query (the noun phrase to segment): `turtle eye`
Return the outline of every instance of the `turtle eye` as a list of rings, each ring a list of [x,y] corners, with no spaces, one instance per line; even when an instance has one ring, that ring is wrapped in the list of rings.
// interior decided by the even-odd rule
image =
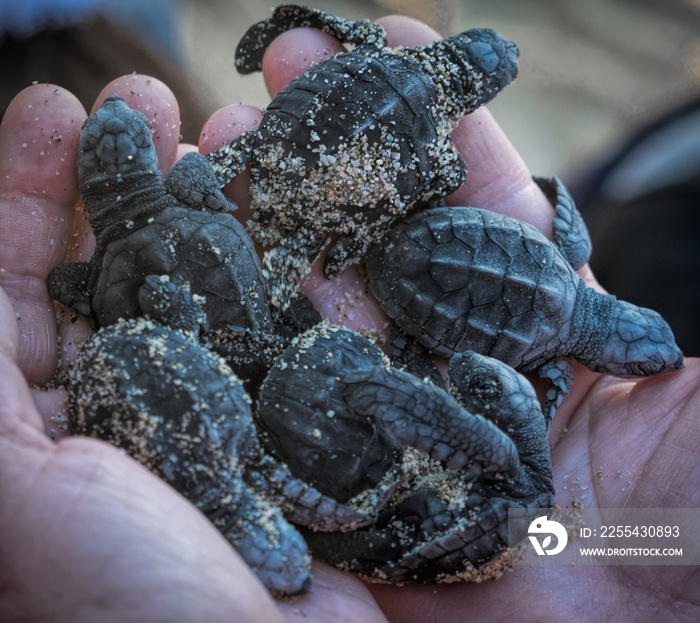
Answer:
[[[500,398],[501,390],[501,386],[497,379],[481,379],[475,382],[470,388],[470,392],[476,397],[484,401],[492,401]]]

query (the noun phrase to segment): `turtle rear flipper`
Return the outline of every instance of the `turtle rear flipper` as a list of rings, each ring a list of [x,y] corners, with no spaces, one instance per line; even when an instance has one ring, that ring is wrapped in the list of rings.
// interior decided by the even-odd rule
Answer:
[[[317,28],[337,38],[342,42],[374,45],[378,47],[386,47],[386,34],[382,27],[367,20],[361,21],[345,20],[315,9],[294,5],[282,5],[275,8],[271,17],[255,24],[245,33],[238,45],[235,56],[236,67],[240,73],[246,74],[261,70],[264,53],[272,41],[279,35],[294,28],[303,27]]]
[[[311,560],[306,543],[300,533],[284,519],[280,508],[270,503],[247,486],[243,486],[237,493],[235,503],[231,506],[222,505],[216,510],[205,513],[273,595],[289,595],[309,593],[312,589],[310,570]]]
[[[174,328],[197,335],[202,327],[207,328],[207,319],[201,304],[195,301],[192,297],[189,283],[177,284],[170,280],[169,275],[148,275],[138,292],[139,305],[143,313],[151,316],[160,322]]]

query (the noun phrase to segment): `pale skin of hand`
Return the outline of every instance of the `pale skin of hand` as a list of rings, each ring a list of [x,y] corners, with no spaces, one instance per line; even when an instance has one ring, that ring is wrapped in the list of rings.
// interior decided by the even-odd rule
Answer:
[[[367,621],[599,621],[611,616],[620,621],[638,621],[657,611],[666,620],[698,620],[698,575],[695,567],[519,567],[496,582],[470,585],[399,587],[368,585],[319,563],[314,565],[314,593],[299,599],[275,604],[218,532],[186,501],[130,459],[102,442],[77,438],[50,440],[45,431],[49,416],[61,408],[62,392],[39,392],[28,387],[50,380],[59,357],[71,358],[75,341],[88,333],[80,323],[60,325],[62,348],[59,352],[55,317],[43,284],[50,269],[61,262],[70,241],[81,243],[70,257],[90,256],[90,238],[82,220],[70,231],[77,191],[75,172],[77,138],[86,113],[70,94],[39,84],[19,94],[0,129],[0,303],[0,621]],[[569,506],[573,495],[586,507],[700,507],[698,459],[700,376],[696,360],[688,360],[683,372],[641,381],[624,381],[597,376],[577,366],[574,390],[558,413],[550,438],[559,505]],[[476,205],[523,218],[549,234],[552,213],[549,205],[530,180],[529,172],[489,114],[482,109],[463,121],[452,137],[465,156],[471,174],[450,203]],[[154,129],[160,165],[165,172],[177,156],[177,106],[166,86],[140,76],[129,76],[107,86],[98,101],[115,92],[146,114]],[[312,62],[340,50],[339,43],[316,31],[293,31],[278,38],[265,57],[265,77],[272,95]],[[199,148],[206,154],[259,121],[260,113],[240,105],[217,112],[204,129]],[[331,318],[338,318],[332,302],[338,292],[356,289],[361,277],[351,268],[338,283],[324,282],[317,269],[305,279],[304,290]],[[425,26],[400,18],[384,19],[391,45],[421,45],[437,36]],[[356,308],[350,325],[383,328],[384,317],[369,297]],[[245,215],[245,176],[228,188]],[[597,472],[612,474],[624,469],[625,478],[607,478],[601,486]]]

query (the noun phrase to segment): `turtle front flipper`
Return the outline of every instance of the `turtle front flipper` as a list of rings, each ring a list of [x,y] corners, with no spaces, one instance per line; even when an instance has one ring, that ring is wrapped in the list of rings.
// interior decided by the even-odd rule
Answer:
[[[354,234],[341,234],[333,243],[325,256],[323,269],[326,279],[331,279],[335,277],[350,264],[357,262],[363,257],[371,245],[371,242],[364,238],[358,237]]]
[[[225,210],[230,212],[236,210],[237,206],[226,198],[221,190],[221,184],[214,172],[211,164],[205,156],[196,152],[188,152],[170,169],[163,182],[167,191],[182,203],[194,209],[219,211]]]
[[[380,569],[382,579],[394,579],[401,560],[412,548],[416,542],[422,543],[449,528],[454,522],[454,512],[435,490],[425,487],[421,487],[382,511],[374,525],[367,528],[348,533],[316,533],[302,532],[314,556],[328,562],[359,573],[375,574]],[[416,579],[409,576],[406,580]]]
[[[297,293],[299,282],[309,271],[314,260],[319,255],[326,241],[322,239],[320,244],[309,244],[312,239],[303,230],[293,235],[283,239],[280,245],[266,252],[263,258],[263,275],[267,282],[271,308],[275,319],[278,320],[283,312],[288,308]]]
[[[532,177],[555,209],[555,216],[552,223],[553,229],[554,241],[564,256],[574,269],[579,269],[589,260],[592,250],[592,244],[589,232],[581,214],[576,207],[574,200],[559,177],[550,178]]]
[[[97,274],[95,266],[92,262],[70,262],[54,267],[47,279],[47,289],[51,298],[61,303],[84,318],[91,328],[95,328],[96,322],[92,309],[91,301]]]
[[[305,27],[317,28],[344,42],[359,44],[369,44],[381,47],[386,46],[386,34],[382,27],[367,20],[361,21],[352,21],[336,17],[319,10],[295,5],[281,5],[274,9],[272,16],[253,25],[244,35],[239,43],[235,55],[235,63],[239,73],[248,74],[262,69],[262,59],[267,48],[276,37],[285,32],[294,28]]]
[[[251,156],[255,141],[256,141],[259,133],[255,130],[250,130],[245,132],[219,149],[208,154],[206,157],[209,162],[220,187],[221,187],[233,180],[236,176],[244,170]]]
[[[522,471],[517,448],[511,439],[491,422],[478,415],[467,412],[443,390],[398,369],[375,366],[347,372],[343,378],[345,399],[358,415],[372,418],[402,443],[422,451],[449,467],[461,469],[490,481],[518,480]]]
[[[430,381],[440,388],[444,387],[444,381],[433,360],[430,358],[428,350],[421,345],[398,328],[394,328],[391,333],[390,350],[392,365],[404,369],[408,372],[419,378]]]

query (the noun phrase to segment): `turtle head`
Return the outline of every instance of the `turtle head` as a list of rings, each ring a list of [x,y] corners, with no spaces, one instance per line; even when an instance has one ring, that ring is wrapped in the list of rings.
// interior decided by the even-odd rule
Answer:
[[[78,162],[78,174],[81,182],[114,179],[135,171],[157,172],[157,158],[146,117],[142,113],[130,109],[120,97],[113,95],[106,99],[98,111],[86,119],[81,132]]]
[[[450,360],[448,370],[452,390],[463,407],[468,411],[482,415],[493,421],[502,428],[506,428],[509,421],[519,416],[524,418],[534,410],[539,410],[539,403],[534,389],[527,379],[505,363],[490,357],[471,351],[456,353]]]
[[[518,60],[519,51],[516,44],[504,38],[492,29],[484,28],[474,28],[452,37],[442,42],[454,56],[458,57],[464,68],[460,77],[463,81],[462,86],[467,113],[488,102],[502,89],[514,80],[518,72]]]
[[[623,301],[618,301],[617,314],[612,323],[608,335],[595,363],[589,367],[595,371],[628,378],[656,375],[683,369],[683,354],[676,344],[671,328],[657,312]]]

